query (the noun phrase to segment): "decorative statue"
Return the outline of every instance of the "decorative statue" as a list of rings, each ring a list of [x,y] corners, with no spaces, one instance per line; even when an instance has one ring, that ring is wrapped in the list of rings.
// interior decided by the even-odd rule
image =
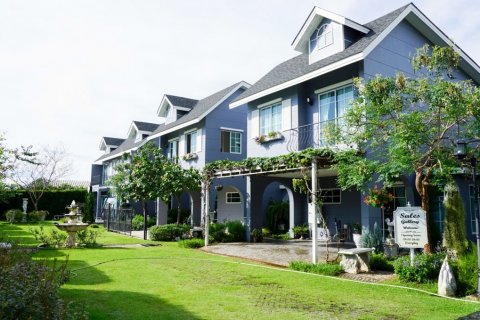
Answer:
[[[391,220],[388,218],[386,218],[385,221],[388,227],[389,236],[388,237],[389,239],[393,239],[394,224],[393,220]]]

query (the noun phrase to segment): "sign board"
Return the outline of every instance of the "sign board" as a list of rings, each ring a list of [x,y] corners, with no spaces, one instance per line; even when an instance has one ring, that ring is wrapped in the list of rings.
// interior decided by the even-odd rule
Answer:
[[[394,211],[395,241],[399,246],[405,248],[424,248],[424,245],[428,243],[427,233],[426,214],[424,210],[420,207],[399,207]]]

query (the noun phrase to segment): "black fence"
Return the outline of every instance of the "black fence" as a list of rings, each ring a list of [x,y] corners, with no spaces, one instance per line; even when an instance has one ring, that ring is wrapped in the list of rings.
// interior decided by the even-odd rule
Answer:
[[[104,227],[109,231],[119,232],[124,233],[131,235],[132,228],[132,224],[133,210],[129,208],[113,208],[110,206],[104,209],[102,214],[104,222]]]

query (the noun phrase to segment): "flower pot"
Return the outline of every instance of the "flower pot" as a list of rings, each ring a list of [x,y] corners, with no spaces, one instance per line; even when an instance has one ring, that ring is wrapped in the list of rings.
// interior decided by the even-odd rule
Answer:
[[[353,240],[357,248],[361,248],[362,247],[361,242],[361,234],[353,233]]]

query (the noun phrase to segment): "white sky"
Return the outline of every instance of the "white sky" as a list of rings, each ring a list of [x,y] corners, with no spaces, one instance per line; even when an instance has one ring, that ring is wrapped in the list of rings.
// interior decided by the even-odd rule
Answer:
[[[46,0],[0,0],[0,132],[4,132],[9,146],[32,145],[38,148],[44,145],[63,145],[71,155],[74,165],[73,179],[90,180],[90,164],[100,156],[99,143],[102,136],[125,138],[132,120],[157,122],[155,111],[164,93],[200,99],[241,80],[253,83],[277,64],[296,55],[290,44],[314,5],[342,15],[360,23],[365,23],[408,3],[404,1],[366,0],[359,1],[287,0],[174,0],[94,0],[90,1]],[[422,11],[476,61],[480,61],[480,7],[473,1],[447,1],[414,1]]]

